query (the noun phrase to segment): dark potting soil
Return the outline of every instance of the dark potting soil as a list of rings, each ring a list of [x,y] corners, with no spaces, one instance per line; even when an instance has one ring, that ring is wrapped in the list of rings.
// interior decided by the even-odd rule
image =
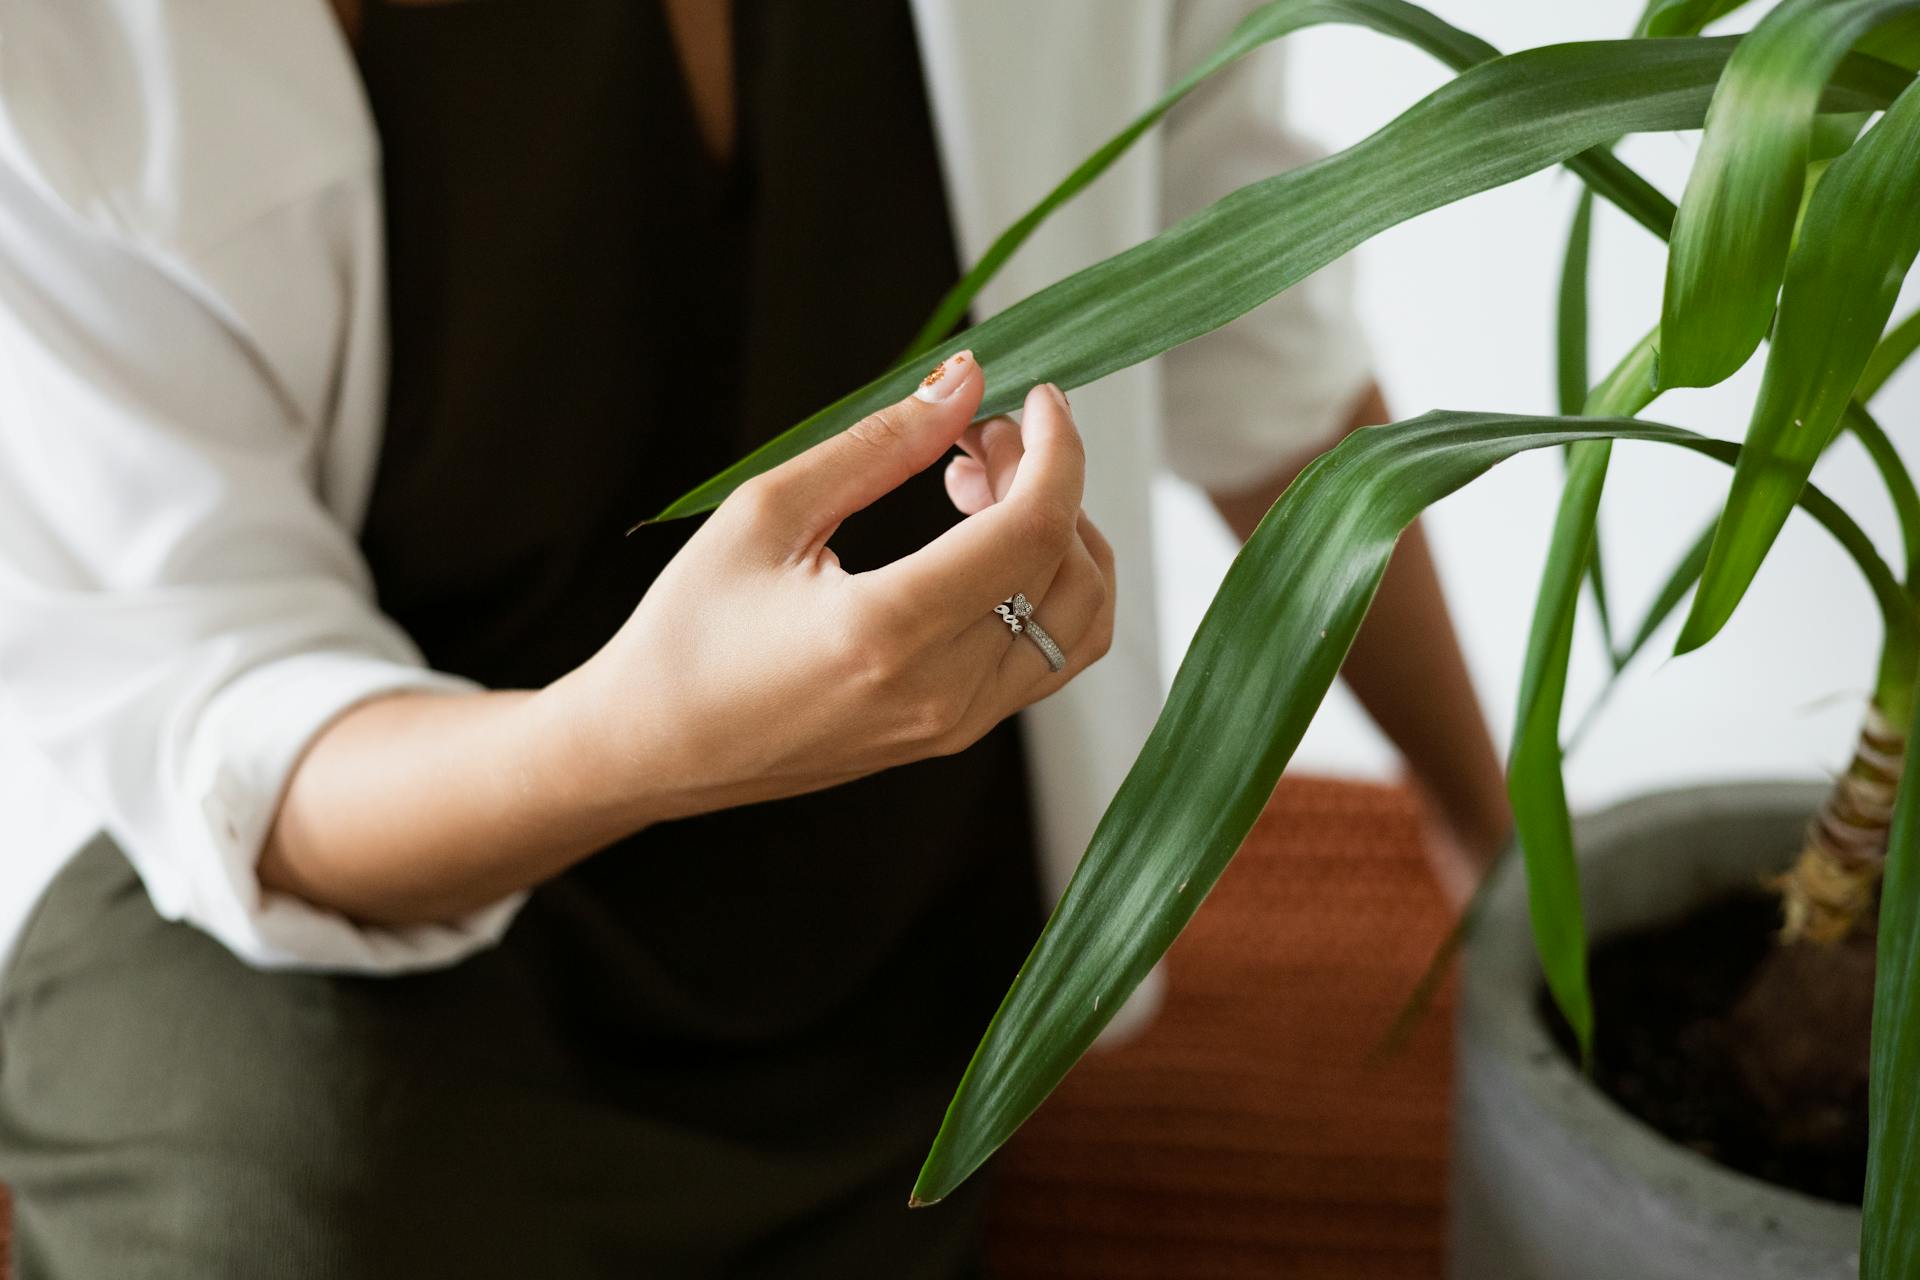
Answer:
[[[1822,1100],[1842,1117],[1816,1140],[1788,1136],[1744,1082],[1735,1054],[1750,1051],[1729,1028],[1730,1016],[1772,947],[1779,920],[1778,899],[1755,890],[1715,901],[1676,923],[1617,935],[1595,946],[1590,963],[1596,1025],[1593,1081],[1620,1106],[1669,1138],[1738,1171],[1824,1199],[1858,1206],[1863,1196],[1867,1141],[1867,1102],[1864,1087]],[[1578,1057],[1572,1033],[1543,988],[1538,1003],[1554,1037],[1571,1060]]]

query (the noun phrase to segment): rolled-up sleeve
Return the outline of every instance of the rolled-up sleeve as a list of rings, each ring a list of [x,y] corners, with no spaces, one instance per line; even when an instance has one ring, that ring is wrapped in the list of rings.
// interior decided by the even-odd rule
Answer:
[[[392,971],[448,964],[500,937],[523,898],[517,894],[466,917],[421,927],[371,927],[260,887],[255,866],[286,784],[308,744],[330,722],[362,700],[401,690],[460,691],[470,683],[429,670],[403,630],[380,612],[347,515],[326,491],[366,486],[342,457],[370,467],[379,368],[378,215],[370,181],[321,182],[224,231],[216,243],[146,244],[137,232],[52,197],[35,175],[0,160],[0,711],[66,778],[133,862],[161,915],[200,927],[256,966]],[[341,434],[357,430],[367,437],[343,452]],[[354,425],[345,402],[357,401],[368,421]]]
[[[1246,489],[1331,443],[1371,378],[1371,357],[1354,309],[1352,267],[1344,258],[1220,330],[1169,352],[1163,363],[1165,455],[1171,470],[1197,484],[1219,492]],[[1164,217],[1168,225],[1249,183],[1319,158],[1323,152],[1285,126],[1284,41],[1258,50],[1211,78],[1168,115],[1162,192]],[[1173,65],[1181,71],[1196,64],[1222,41],[1247,8],[1229,0],[1183,0],[1174,6]]]

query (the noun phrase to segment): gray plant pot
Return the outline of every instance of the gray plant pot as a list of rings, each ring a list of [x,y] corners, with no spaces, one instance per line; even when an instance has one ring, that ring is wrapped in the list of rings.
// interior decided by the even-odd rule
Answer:
[[[1464,963],[1459,1007],[1452,1158],[1450,1276],[1464,1280],[1857,1280],[1860,1213],[1735,1173],[1669,1141],[1603,1096],[1555,1047],[1534,1008],[1540,973],[1530,942],[1523,874],[1514,864],[1496,887]],[[1577,822],[1584,895],[1594,937],[1674,919],[1716,894],[1786,865],[1824,789],[1818,785],[1765,783],[1701,787],[1634,800]]]

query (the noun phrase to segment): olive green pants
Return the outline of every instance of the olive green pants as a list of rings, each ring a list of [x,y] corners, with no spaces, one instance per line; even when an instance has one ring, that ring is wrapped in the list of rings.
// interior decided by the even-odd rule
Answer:
[[[934,1209],[907,1211],[903,1202],[951,1081],[836,1123],[833,1146],[756,1144],[655,1111],[609,1104],[600,1068],[550,1029],[538,991],[507,944],[448,969],[397,979],[254,971],[197,930],[160,920],[124,857],[103,839],[71,862],[36,911],[0,991],[0,1178],[15,1188],[18,1280],[258,1280],[395,1277],[948,1277],[978,1274],[979,1181]]]

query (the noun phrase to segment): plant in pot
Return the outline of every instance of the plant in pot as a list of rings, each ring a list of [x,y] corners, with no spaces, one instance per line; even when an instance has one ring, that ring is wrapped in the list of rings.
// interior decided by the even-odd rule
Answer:
[[[975,1170],[1045,1099],[1188,921],[1251,827],[1345,657],[1400,531],[1423,509],[1517,452],[1561,445],[1568,461],[1528,641],[1508,771],[1522,875],[1491,876],[1468,913],[1478,932],[1466,974],[1456,1147],[1455,1272],[1463,1276],[1920,1276],[1920,778],[1908,753],[1920,667],[1920,491],[1866,405],[1920,341],[1920,314],[1888,325],[1920,242],[1920,0],[1785,0],[1739,37],[1700,34],[1743,0],[1651,0],[1633,38],[1500,52],[1405,0],[1280,0],[1254,9],[1224,44],[1013,226],[955,289],[899,364],[676,501],[661,519],[709,511],[738,485],[905,394],[932,361],[969,346],[996,375],[980,413],[1006,413],[1034,381],[1077,387],[1225,324],[1398,222],[1560,163],[1584,181],[1562,284],[1559,415],[1440,411],[1354,434],[1300,474],[1234,561],[1181,666],[1163,713],[966,1071],[912,1195],[934,1202]],[[1588,590],[1606,617],[1596,516],[1614,440],[1651,442],[1719,460],[1732,470],[1723,511],[1679,561],[1614,665],[1623,668],[1692,593],[1678,648],[1705,645],[1730,617],[1796,505],[1839,541],[1877,604],[1885,639],[1854,760],[1829,789],[1721,789],[1655,798],[1575,825],[1562,781],[1562,714],[1577,606]],[[1364,140],[1318,163],[1248,185],[1157,237],[1040,291],[957,336],[948,336],[982,285],[1046,216],[1084,188],[1196,85],[1267,42],[1319,23],[1353,23],[1421,47],[1459,75]],[[1647,996],[1646,957],[1690,973],[1708,956],[1741,988],[1709,1031],[1725,1072],[1771,1116],[1787,1155],[1852,1121],[1832,1104],[1871,1086],[1863,1209],[1830,1204],[1723,1168],[1624,1116],[1580,1070],[1598,1053],[1604,1080],[1618,1007],[1594,1004],[1588,925],[1603,935],[1666,923],[1661,940],[1601,948],[1598,987]],[[1584,283],[1592,199],[1609,200],[1669,246],[1662,314],[1604,377],[1587,385]],[[1814,463],[1842,431],[1864,443],[1899,517],[1901,578],[1847,512],[1808,482]],[[1640,417],[1665,390],[1721,383],[1765,344],[1764,375],[1740,446]],[[1698,156],[1678,207],[1609,150],[1628,133],[1702,129]],[[1775,894],[1743,972],[1726,962],[1729,910],[1711,900],[1766,873]],[[1551,1003],[1569,1052],[1554,1049],[1541,1005]]]

